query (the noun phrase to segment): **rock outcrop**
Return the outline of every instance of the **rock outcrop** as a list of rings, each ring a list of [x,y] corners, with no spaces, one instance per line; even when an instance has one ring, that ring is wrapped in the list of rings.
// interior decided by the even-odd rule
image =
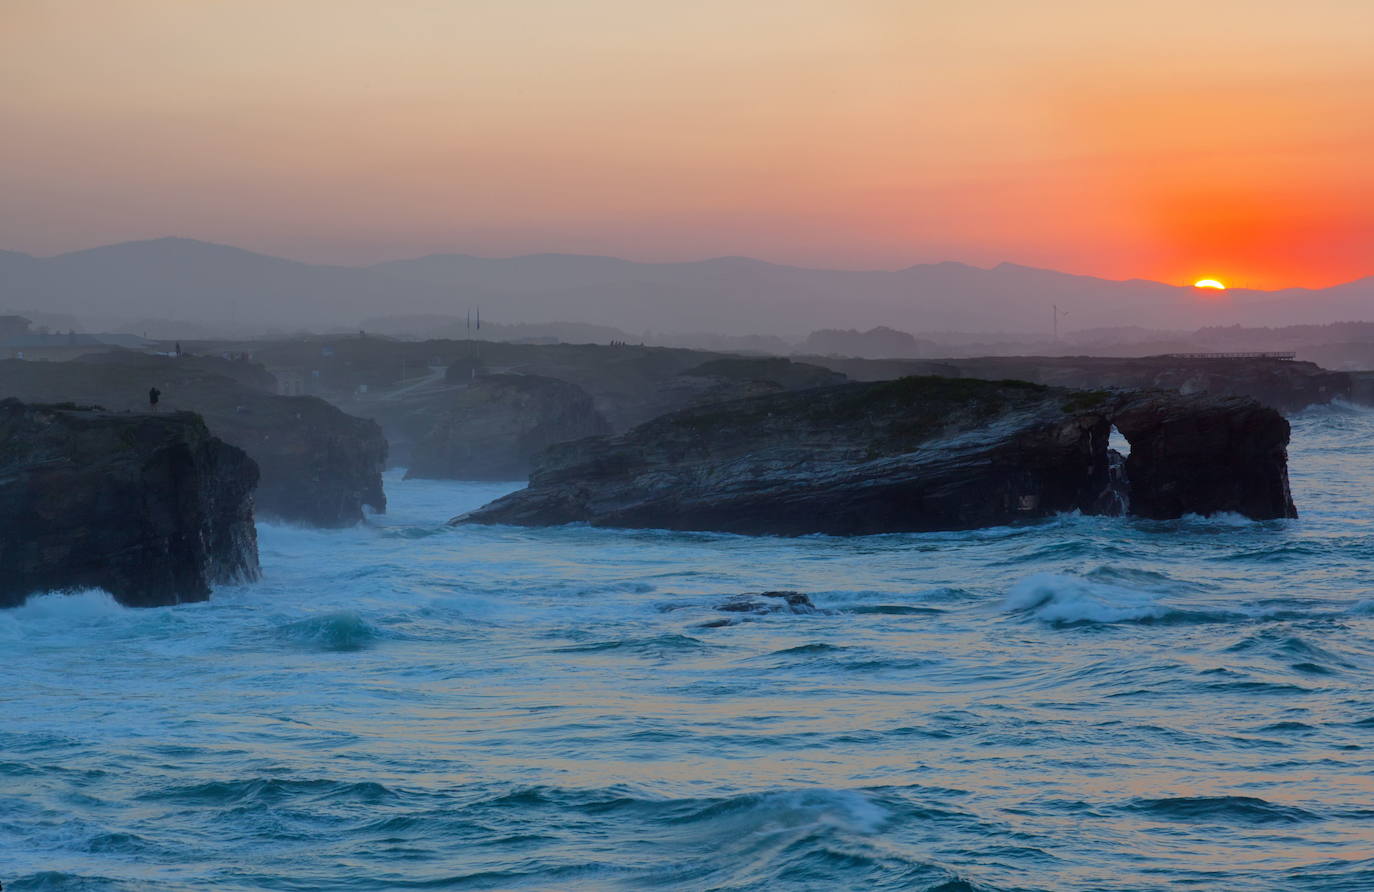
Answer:
[[[352,416],[315,397],[266,396],[247,400],[235,406],[207,408],[204,413],[210,429],[254,458],[262,469],[257,512],[262,516],[323,528],[354,526],[363,519],[363,506],[383,514],[387,505],[381,475],[386,463],[387,443],[377,422]]]
[[[1125,462],[1129,510],[1132,515],[1160,519],[1178,518],[1184,514],[1209,515],[1225,511],[1259,519],[1296,516],[1287,475],[1288,422],[1271,409],[1245,398],[1192,396],[1184,397],[1166,393],[1146,393],[1119,399],[1112,408],[1111,420],[1132,446]]]
[[[808,595],[794,591],[766,591],[756,595],[742,594],[733,596],[717,605],[715,609],[723,612],[744,613],[759,615],[775,613],[812,614],[818,611]]]
[[[1357,404],[1367,406],[1374,406],[1374,371],[1354,371],[1347,373],[1351,380],[1351,400]]]
[[[848,534],[967,529],[1042,518],[1064,511],[1105,512],[1121,495],[1107,444],[1112,423],[1142,446],[1125,464],[1130,487],[1127,511],[1152,518],[1233,510],[1254,518],[1295,517],[1286,476],[1287,421],[1251,400],[1190,398],[1175,395],[1075,391],[1020,382],[925,377],[770,395],[683,411],[649,422],[620,437],[591,439],[556,446],[538,458],[528,487],[453,521],[542,525],[583,522],[599,526],[719,531],[752,534]]]
[[[257,503],[257,516],[322,527],[346,527],[361,521],[365,505],[379,512],[386,510],[381,478],[388,446],[377,423],[350,415],[316,397],[282,397],[264,389],[273,380],[256,364],[196,356],[166,357],[127,352],[94,354],[71,362],[0,361],[0,397],[10,396],[29,401],[93,403],[112,410],[147,411],[147,390],[155,385],[161,392],[160,410],[192,410],[203,417],[212,434],[246,451],[262,470]]]
[[[527,478],[533,457],[553,444],[608,433],[609,425],[595,409],[590,396],[574,384],[544,376],[500,374],[477,377],[467,386],[453,391],[445,397],[442,412],[428,433],[414,446],[407,477],[477,480],[514,480]]]
[[[0,402],[0,606],[16,606],[33,593],[86,588],[103,588],[126,606],[155,606],[207,599],[212,585],[254,579],[259,573],[252,495],[258,478],[257,466],[243,451],[211,436],[201,419],[190,413],[136,414],[110,413],[93,408],[29,405],[8,398]]]

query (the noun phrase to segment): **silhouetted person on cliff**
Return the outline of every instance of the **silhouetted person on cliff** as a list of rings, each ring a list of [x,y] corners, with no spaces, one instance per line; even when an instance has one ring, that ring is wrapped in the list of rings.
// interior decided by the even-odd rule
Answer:
[[[161,393],[162,392],[155,387],[151,387],[148,393],[148,397],[150,408],[155,411],[156,411]]]

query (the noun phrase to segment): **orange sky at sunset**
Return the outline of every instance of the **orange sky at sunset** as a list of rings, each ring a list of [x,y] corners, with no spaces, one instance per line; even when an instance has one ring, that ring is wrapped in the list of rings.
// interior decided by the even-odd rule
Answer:
[[[1006,261],[1117,278],[1148,277],[1183,284],[1212,276],[1234,287],[1324,286],[1374,273],[1374,9],[1365,0],[1088,2],[1003,0],[957,4],[876,0],[647,4],[630,0],[381,3],[356,0],[6,0],[0,6],[1,248],[45,254],[130,239],[180,234],[308,260],[359,263],[444,250],[493,255],[562,250],[661,260],[736,254],[817,266],[890,267],[950,259],[985,265]]]

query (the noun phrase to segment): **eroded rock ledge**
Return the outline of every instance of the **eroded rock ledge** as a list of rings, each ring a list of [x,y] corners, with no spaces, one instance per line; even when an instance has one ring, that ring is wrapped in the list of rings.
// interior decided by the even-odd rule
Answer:
[[[554,446],[537,459],[529,486],[453,521],[543,526],[578,521],[600,526],[790,535],[816,533],[843,535],[978,528],[1041,518],[1067,511],[1132,514],[1154,518],[1233,511],[1258,519],[1296,516],[1287,480],[1288,424],[1280,414],[1247,398],[1187,396],[1162,392],[1077,391],[1014,381],[914,377],[757,397],[683,411],[648,422],[617,438],[599,437]],[[1133,443],[1124,465],[1130,491],[1115,473],[1107,442],[1113,423]]]
[[[212,436],[195,414],[134,415],[71,407],[29,405],[9,398],[0,402],[0,607],[20,605],[31,593],[101,587],[127,606],[155,606],[207,599],[212,585],[257,578],[259,572],[252,494],[258,479],[258,467],[243,451]]]

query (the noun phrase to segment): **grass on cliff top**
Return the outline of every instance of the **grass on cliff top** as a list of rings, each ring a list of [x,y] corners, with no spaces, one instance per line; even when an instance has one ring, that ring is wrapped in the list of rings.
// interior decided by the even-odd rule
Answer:
[[[1063,412],[1071,413],[1099,408],[1111,395],[1109,391],[1099,389],[1097,390],[1086,390],[1077,392],[1068,397],[1062,405]]]
[[[1008,397],[1023,401],[1047,392],[1049,386],[1021,380],[1006,379],[993,381],[970,378],[932,376],[912,376],[869,384],[866,401],[871,403],[928,401],[968,403],[995,402],[1006,402]]]
[[[701,407],[665,417],[665,423],[687,427],[699,433],[776,424],[789,417],[812,427],[837,426],[866,428],[875,433],[893,434],[908,444],[928,436],[958,420],[984,421],[1015,407],[1037,401],[1051,389],[1045,385],[1013,380],[995,381],[934,376],[913,376],[882,382],[843,385],[825,389],[758,397]]]
[[[62,411],[101,412],[107,411],[104,406],[96,404],[81,404],[71,401],[61,401],[63,402],[33,403],[26,403],[32,408],[45,410]]]

